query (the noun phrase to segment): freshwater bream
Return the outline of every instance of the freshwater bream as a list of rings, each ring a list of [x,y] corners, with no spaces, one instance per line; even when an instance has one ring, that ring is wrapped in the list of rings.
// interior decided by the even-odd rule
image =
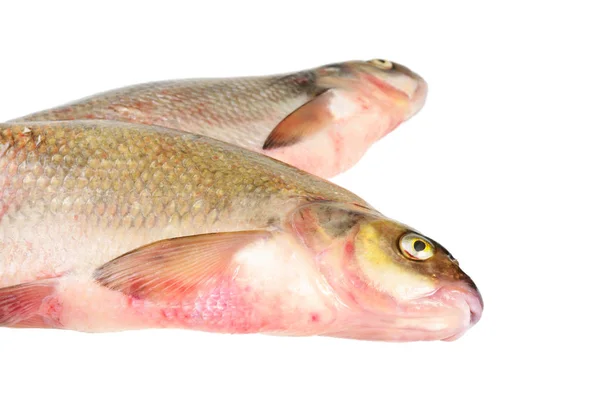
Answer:
[[[154,126],[105,121],[0,123],[0,325],[7,327],[58,328],[90,332],[114,331],[147,328],[182,328],[213,332],[332,336],[359,339],[394,341],[456,339],[480,319],[483,300],[471,279],[459,268],[458,263],[442,245],[408,226],[389,219],[360,198],[337,185],[260,154],[210,138]]]
[[[213,79],[193,79],[162,81],[131,86],[102,93],[20,118],[14,121],[71,120],[80,119],[102,119],[161,126],[208,136],[262,153],[319,176],[329,178],[347,170],[359,160],[371,145],[417,113],[422,107],[426,99],[427,85],[423,78],[404,66],[385,60],[340,62],[294,73],[265,76]]]

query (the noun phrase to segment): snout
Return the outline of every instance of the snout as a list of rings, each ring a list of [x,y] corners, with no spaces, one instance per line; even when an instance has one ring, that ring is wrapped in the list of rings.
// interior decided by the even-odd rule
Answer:
[[[461,294],[463,298],[468,305],[470,309],[470,326],[474,326],[480,319],[482,315],[483,309],[483,302],[482,297],[480,293],[477,289],[467,289],[463,290],[460,290],[458,294]]]
[[[388,79],[392,86],[405,95],[405,98],[408,99],[408,109],[406,109],[405,120],[407,120],[415,115],[424,107],[428,93],[428,84],[421,76],[407,68],[400,66],[396,66],[397,73],[391,75]]]
[[[441,288],[436,294],[445,301],[449,303],[453,303],[457,306],[464,308],[464,320],[462,329],[456,333],[444,339],[444,341],[453,341],[457,339],[467,332],[472,327],[480,321],[484,306],[482,296],[474,283],[462,281]]]
[[[411,117],[418,113],[424,106],[425,104],[428,92],[428,85],[426,81],[422,78],[416,74],[416,87],[410,99],[411,107],[409,117]]]

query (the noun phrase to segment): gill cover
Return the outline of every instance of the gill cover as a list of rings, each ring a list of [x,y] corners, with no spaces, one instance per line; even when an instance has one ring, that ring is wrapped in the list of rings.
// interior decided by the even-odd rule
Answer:
[[[356,205],[328,202],[318,202],[302,206],[292,214],[291,224],[303,244],[312,251],[321,272],[334,278],[329,282],[339,287],[364,309],[394,312],[397,305],[428,296],[445,284],[468,279],[458,266],[457,262],[441,245],[408,226],[387,218],[372,209]]]
[[[290,222],[292,227],[306,247],[315,252],[319,252],[328,248],[335,243],[340,243],[341,240],[348,240],[356,233],[359,221],[376,217],[380,214],[369,208],[357,205],[324,201],[322,202],[315,202],[302,206],[292,213]]]

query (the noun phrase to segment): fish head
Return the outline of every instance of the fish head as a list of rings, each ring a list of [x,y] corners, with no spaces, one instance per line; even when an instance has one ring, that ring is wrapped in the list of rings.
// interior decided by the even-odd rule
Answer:
[[[483,308],[482,298],[476,285],[466,273],[462,271],[457,260],[439,243],[410,227],[385,217],[370,209],[356,205],[329,203],[314,203],[301,208],[294,214],[292,223],[303,244],[307,246],[314,256],[316,265],[327,281],[333,294],[341,305],[336,326],[326,335],[358,339],[396,341],[442,340],[449,341],[457,339],[480,320]]]
[[[379,59],[374,59],[366,61],[350,61],[321,67],[317,74],[319,85],[329,88],[342,88],[360,93],[363,99],[368,98],[372,103],[376,104],[388,113],[393,113],[399,116],[398,123],[408,120],[418,113],[424,106],[428,92],[428,85],[424,78],[407,67],[389,60]]]

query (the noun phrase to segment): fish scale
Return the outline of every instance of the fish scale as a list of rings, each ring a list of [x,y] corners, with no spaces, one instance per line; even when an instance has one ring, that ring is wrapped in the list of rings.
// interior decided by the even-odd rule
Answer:
[[[282,118],[306,101],[311,94],[310,89],[303,85],[294,84],[297,76],[275,76],[258,78],[235,78],[222,81],[215,79],[190,79],[139,84],[131,87],[109,91],[82,101],[73,102],[57,108],[39,112],[13,121],[31,121],[83,119],[97,119],[118,120],[155,125],[197,132],[218,139],[233,141],[240,146],[253,148],[263,143],[266,136],[256,135],[257,124],[266,119],[267,123],[276,118]],[[202,115],[202,121],[198,121],[198,115]],[[314,79],[307,78],[307,82]]]
[[[37,228],[42,224],[59,224],[68,220],[82,233],[89,231],[108,233],[109,229],[122,229],[134,234],[142,228],[156,240],[187,234],[214,232],[224,228],[257,228],[269,225],[281,215],[281,208],[292,207],[312,198],[365,203],[353,194],[272,159],[227,145],[209,138],[151,126],[136,126],[126,123],[103,121],[85,121],[74,124],[33,122],[22,124],[0,125],[0,144],[5,149],[0,161],[2,177],[2,206],[7,207],[0,220],[3,245],[13,239],[12,231],[19,229],[23,221],[30,228]],[[106,261],[119,252],[108,252]],[[137,245],[133,241],[126,249],[132,249]]]

